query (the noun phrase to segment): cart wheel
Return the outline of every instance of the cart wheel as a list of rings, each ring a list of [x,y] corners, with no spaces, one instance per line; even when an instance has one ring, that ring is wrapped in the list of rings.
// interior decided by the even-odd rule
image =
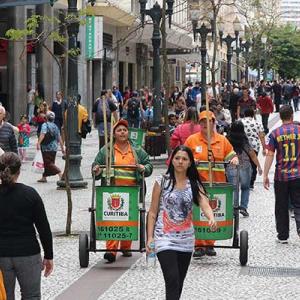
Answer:
[[[85,268],[88,266],[89,262],[89,256],[88,239],[88,235],[86,234],[80,234],[79,239],[79,258],[80,266],[81,268]]]
[[[243,267],[244,266],[247,264],[248,258],[248,232],[244,230],[240,232],[240,263]]]

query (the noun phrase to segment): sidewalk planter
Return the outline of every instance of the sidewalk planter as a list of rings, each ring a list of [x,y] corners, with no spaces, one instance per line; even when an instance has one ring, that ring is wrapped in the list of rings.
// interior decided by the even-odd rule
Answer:
[[[151,156],[159,156],[164,153],[166,153],[166,147],[165,138],[165,134],[163,133],[148,132],[145,139],[145,149],[147,153]]]

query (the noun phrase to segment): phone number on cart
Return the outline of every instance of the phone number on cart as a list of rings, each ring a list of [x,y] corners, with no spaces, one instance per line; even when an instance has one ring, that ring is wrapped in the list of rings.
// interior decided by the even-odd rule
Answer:
[[[132,234],[129,227],[117,226],[110,226],[108,227],[100,226],[99,229],[100,230],[102,235],[106,238],[119,239],[130,239],[132,238]]]

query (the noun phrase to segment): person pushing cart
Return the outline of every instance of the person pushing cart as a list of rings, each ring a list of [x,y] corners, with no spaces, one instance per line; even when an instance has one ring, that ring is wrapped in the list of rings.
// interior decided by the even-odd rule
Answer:
[[[202,182],[219,183],[225,183],[226,181],[224,161],[236,165],[238,164],[238,158],[235,153],[232,146],[226,138],[226,137],[214,131],[216,118],[211,111],[206,110],[199,113],[199,120],[201,127],[201,131],[192,135],[186,140],[185,145],[191,149],[195,160],[198,164],[197,168]],[[193,255],[194,257],[199,258],[205,255],[211,256],[215,256],[216,252],[214,249],[215,240],[202,240],[196,239],[195,244],[195,251]]]
[[[98,181],[101,177],[101,185],[105,186],[109,184],[115,186],[131,186],[140,185],[140,198],[141,200],[144,196],[143,192],[145,183],[143,178],[152,175],[153,167],[150,161],[149,156],[144,150],[144,149],[131,143],[128,137],[128,121],[121,119],[114,125],[112,133],[113,139],[110,143],[110,147],[108,150],[108,143],[100,149],[93,163],[93,171],[96,177],[94,178]],[[118,249],[119,243],[124,257],[132,257],[131,248],[132,241],[128,241],[108,240],[106,243],[106,247],[107,251],[104,255],[104,259],[111,263],[116,261],[116,250]],[[109,166],[114,166],[114,170],[105,170],[100,166],[104,165]],[[135,168],[124,168],[124,166],[135,166]]]

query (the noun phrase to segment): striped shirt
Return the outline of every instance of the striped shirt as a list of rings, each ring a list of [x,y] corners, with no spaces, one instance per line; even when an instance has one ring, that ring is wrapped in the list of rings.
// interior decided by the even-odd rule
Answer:
[[[13,152],[18,153],[17,148],[17,142],[14,133],[13,129],[10,125],[5,122],[4,122],[2,126],[0,126],[0,146],[4,152]]]
[[[114,168],[115,185],[126,186],[132,186],[137,184],[136,180],[136,176],[135,174],[136,170],[131,168]],[[128,147],[126,151],[122,152],[122,151],[118,146],[117,144],[114,144],[114,150],[115,155],[114,159],[115,165],[136,165],[135,157],[134,156],[133,151],[129,143],[128,142]]]
[[[276,152],[275,180],[282,181],[287,181],[296,179],[300,177],[300,126],[293,123],[284,124],[272,131],[269,135],[269,140],[266,147],[269,151]]]

